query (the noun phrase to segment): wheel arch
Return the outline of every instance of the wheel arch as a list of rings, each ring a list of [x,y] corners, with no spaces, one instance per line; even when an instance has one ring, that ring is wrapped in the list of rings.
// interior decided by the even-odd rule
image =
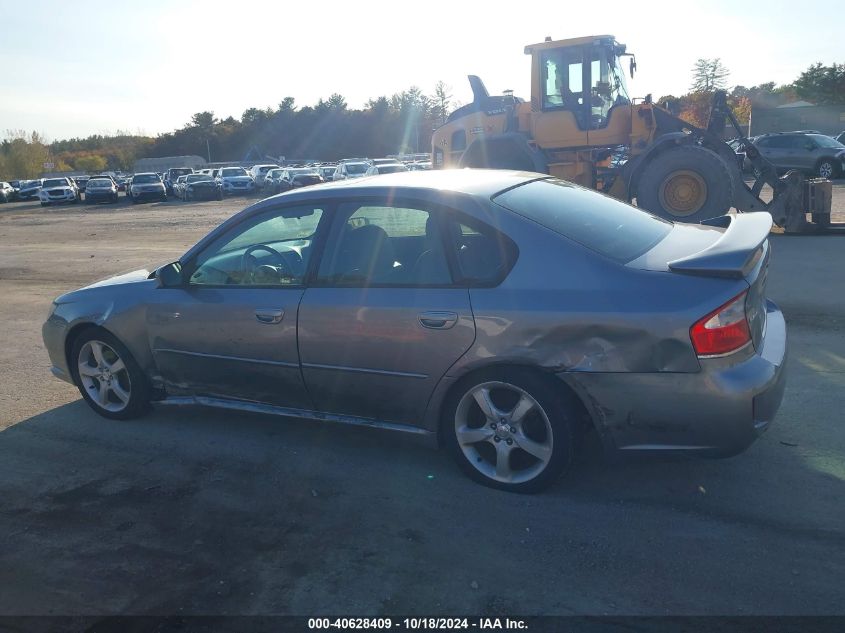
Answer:
[[[65,337],[64,346],[64,352],[68,370],[69,370],[74,381],[77,382],[76,365],[75,361],[71,358],[74,345],[77,339],[84,333],[90,330],[102,330],[117,338],[115,334],[107,328],[93,321],[85,321],[73,325],[69,330]]]
[[[626,169],[625,177],[627,184],[627,193],[629,201],[636,197],[640,179],[650,161],[667,150],[682,145],[689,144],[693,141],[690,135],[682,132],[670,132],[662,135],[656,138],[654,142],[641,154],[627,164]]]
[[[565,373],[556,373],[546,368],[527,362],[515,360],[501,360],[464,368],[463,372],[455,376],[436,403],[435,412],[437,425],[435,430],[437,447],[444,447],[443,433],[445,424],[445,410],[454,396],[467,384],[487,373],[503,370],[514,369],[527,371],[542,379],[556,389],[560,389],[565,396],[577,410],[576,421],[578,432],[585,433],[591,430],[599,431],[595,417],[582,392],[573,381],[568,380]]]
[[[489,167],[491,162],[506,163],[513,160],[513,167],[498,167],[494,166],[491,168],[512,168],[523,171],[532,171],[542,173],[548,173],[548,164],[542,152],[530,146],[526,137],[516,132],[487,136],[483,136],[474,140],[463,153],[459,162],[459,167],[482,168]]]

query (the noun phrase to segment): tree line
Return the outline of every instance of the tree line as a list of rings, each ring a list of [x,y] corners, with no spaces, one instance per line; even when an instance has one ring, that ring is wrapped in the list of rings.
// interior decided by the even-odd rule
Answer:
[[[334,94],[311,105],[299,106],[292,96],[284,97],[275,108],[249,108],[239,117],[218,118],[213,111],[198,112],[181,128],[152,138],[120,132],[112,136],[96,135],[47,143],[37,132],[8,131],[0,146],[0,178],[33,178],[45,171],[44,163],[53,163],[52,171],[77,171],[131,170],[137,158],[196,154],[215,161],[261,160],[268,156],[295,159],[333,160],[350,156],[378,156],[429,151],[432,132],[459,103],[453,101],[449,86],[440,80],[429,95],[415,85],[397,94],[370,99],[362,109],[351,109],[342,95]],[[729,90],[729,102],[741,123],[747,123],[753,108],[772,107],[800,99],[820,105],[845,104],[845,64],[824,65],[817,63],[812,65],[790,84],[780,85],[770,82],[748,87],[736,85]],[[664,95],[656,101],[695,125],[706,126],[713,91],[727,88],[730,72],[719,59],[701,58],[694,65],[689,92],[680,96]]]
[[[749,87],[738,84],[727,90],[730,72],[719,58],[699,58],[692,69],[692,80],[689,92],[681,96],[665,95],[658,99],[658,103],[694,125],[704,127],[707,122],[713,93],[717,90],[726,90],[729,104],[740,123],[747,124],[754,108],[771,108],[799,100],[805,100],[816,105],[845,105],[845,64],[834,63],[828,67],[819,63],[813,64],[792,83],[779,85],[774,82],[767,82]]]

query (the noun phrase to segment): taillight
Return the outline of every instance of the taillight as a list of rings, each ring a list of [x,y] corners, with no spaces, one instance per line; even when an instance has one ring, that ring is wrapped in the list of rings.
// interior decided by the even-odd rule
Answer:
[[[700,357],[723,355],[733,352],[747,345],[751,340],[750,330],[746,314],[745,305],[747,290],[699,320],[690,329],[690,335],[696,353]]]

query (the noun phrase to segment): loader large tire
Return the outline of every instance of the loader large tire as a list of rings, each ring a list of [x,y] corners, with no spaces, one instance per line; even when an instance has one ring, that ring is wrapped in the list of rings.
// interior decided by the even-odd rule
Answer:
[[[732,205],[734,195],[732,180],[728,168],[716,153],[700,146],[687,145],[672,148],[657,155],[645,168],[637,186],[637,205],[665,219],[690,223],[696,223],[726,214]]]
[[[476,140],[470,145],[462,157],[459,166],[461,167],[510,170],[547,173],[547,167],[543,158],[536,150],[532,150],[522,136],[515,134],[507,134],[501,136]]]

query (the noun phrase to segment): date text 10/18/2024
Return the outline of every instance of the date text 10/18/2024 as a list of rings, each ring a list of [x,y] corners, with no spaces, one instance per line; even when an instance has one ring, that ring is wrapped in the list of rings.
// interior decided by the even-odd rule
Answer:
[[[521,619],[501,618],[497,617],[457,618],[413,617],[397,619],[380,617],[376,618],[308,618],[308,626],[309,630],[329,630],[333,629],[362,630],[388,630],[392,629],[409,630],[523,630],[529,629],[527,623]]]

